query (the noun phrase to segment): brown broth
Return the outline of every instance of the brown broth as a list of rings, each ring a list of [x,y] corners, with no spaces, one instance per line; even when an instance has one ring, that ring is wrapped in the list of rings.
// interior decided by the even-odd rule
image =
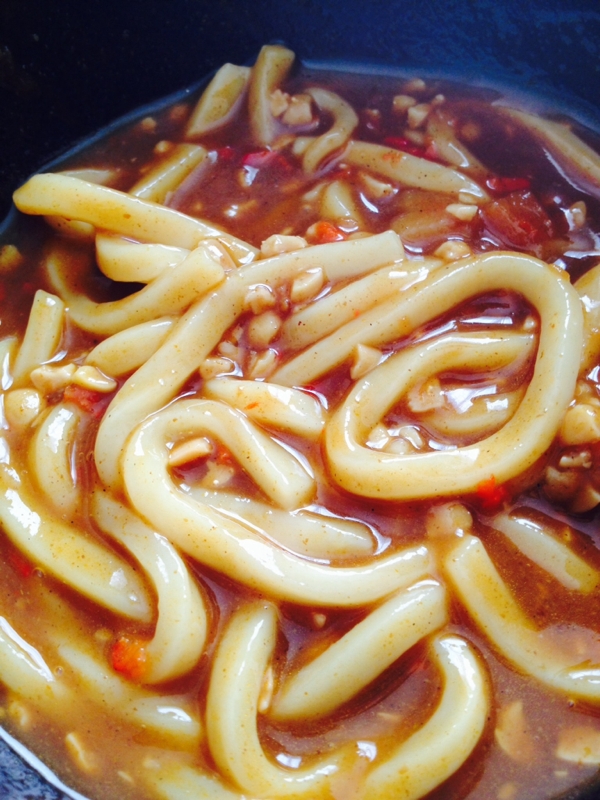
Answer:
[[[492,710],[483,737],[464,766],[429,796],[434,800],[547,800],[594,774],[597,768],[555,759],[556,733],[561,727],[590,726],[600,734],[599,709],[584,706],[517,673],[471,624],[466,611],[453,599],[448,629],[463,636],[482,655],[493,689]],[[333,175],[347,184],[362,212],[362,229],[374,233],[386,230],[403,214],[419,214],[433,207],[420,191],[401,189],[393,197],[363,202],[361,169],[340,163],[315,175],[306,175],[288,149],[258,169],[243,163],[255,151],[244,111],[239,120],[201,141],[214,155],[213,162],[188,178],[167,201],[172,208],[213,222],[257,246],[273,233],[303,234],[320,219],[318,204],[305,203],[304,195]],[[546,258],[577,277],[592,266],[597,258],[582,254],[594,248],[600,234],[600,201],[567,180],[555,169],[542,145],[494,107],[488,93],[441,81],[429,83],[417,98],[424,103],[443,93],[445,111],[454,117],[456,131],[477,132],[464,141],[493,177],[528,179],[530,191],[549,222],[543,240],[512,248]],[[90,703],[83,697],[80,711],[69,710],[64,725],[10,696],[0,706],[3,724],[71,784],[94,799],[150,800],[155,796],[139,776],[156,761],[215,767],[204,740],[197,752],[177,748],[125,722],[98,703]],[[421,642],[384,672],[378,681],[323,720],[302,725],[260,721],[261,743],[273,759],[284,753],[292,766],[349,740],[375,742],[379,759],[419,728],[433,711],[441,695],[441,681]],[[109,668],[109,647],[117,635],[151,636],[153,624],[142,626],[116,619],[32,565],[2,536],[0,612],[40,653],[51,653],[53,637],[69,638],[68,617]],[[582,628],[594,630],[600,662],[600,588],[585,596],[564,588],[490,527],[490,518],[476,496],[460,498],[478,522],[478,532],[497,568],[535,624],[570,647]],[[156,114],[156,126],[133,125],[78,156],[68,167],[116,166],[121,170],[115,188],[127,190],[156,159],[154,149],[160,141],[182,141],[191,103]],[[304,71],[292,77],[285,89],[294,93],[316,84],[330,88],[352,103],[361,120],[354,137],[378,143],[403,135],[403,126],[390,110],[390,99],[402,90],[403,79]],[[313,503],[337,516],[362,520],[377,532],[379,550],[388,553],[426,539],[428,502],[396,503],[359,498],[324,480]],[[313,658],[366,615],[366,608],[352,611],[311,609],[284,603],[274,667],[279,680]],[[161,689],[184,695],[189,704],[202,713],[214,648],[231,614],[255,593],[188,559],[190,566],[208,596],[211,613],[209,643],[197,669]],[[449,330],[522,329],[532,310],[519,298],[507,293],[476,298],[384,349],[390,352]],[[49,288],[38,265],[50,236],[36,219],[15,240],[23,251],[35,240],[24,269],[2,279],[2,336],[24,333],[34,288]],[[545,496],[540,478],[547,461],[512,490],[507,508],[533,507],[573,529],[571,548],[600,571],[597,511],[572,517]],[[507,247],[481,212],[472,222],[451,221],[448,230],[416,236],[405,243],[411,259],[432,254],[445,239],[465,241],[475,254]],[[521,699],[530,731],[533,759],[520,764],[502,750],[493,735],[500,708]],[[532,364],[487,375],[458,372],[441,376],[443,385],[509,391],[530,378]],[[76,479],[88,492],[98,480],[90,451],[99,420],[90,420],[76,447]],[[89,774],[77,768],[65,752],[64,739],[79,712],[84,719],[82,731],[94,765]],[[347,363],[308,388],[333,408],[351,387]],[[424,436],[430,449],[452,442],[422,423],[403,401],[385,419],[389,425],[414,425]],[[99,339],[70,325],[61,346],[72,360],[88,352]],[[285,443],[309,459],[318,475],[328,477],[321,444],[307,444],[290,435]],[[27,474],[27,435],[4,430],[17,471]],[[587,220],[575,233],[569,231],[564,210],[585,199]],[[95,269],[89,277],[90,294],[99,298],[114,296],[111,284]],[[202,480],[206,466],[195,462],[175,471],[177,480],[190,484]],[[88,517],[86,504],[74,522],[105,543],[106,539]],[[230,488],[249,496],[256,490],[239,470]],[[181,392],[192,397],[201,392],[202,380],[194,377]],[[244,330],[238,342],[247,360],[251,346]],[[359,797],[342,787],[334,800]],[[588,381],[592,394],[599,396],[596,376]],[[49,666],[60,672],[63,666],[49,654]],[[117,545],[108,544],[132,563],[133,559]],[[316,614],[324,615],[323,628],[315,625]],[[249,187],[239,183],[244,174],[252,178]],[[600,462],[598,447],[592,449],[595,463]],[[288,353],[278,349],[278,357],[284,362]],[[558,445],[545,458],[557,457]],[[342,231],[348,221],[336,221]]]

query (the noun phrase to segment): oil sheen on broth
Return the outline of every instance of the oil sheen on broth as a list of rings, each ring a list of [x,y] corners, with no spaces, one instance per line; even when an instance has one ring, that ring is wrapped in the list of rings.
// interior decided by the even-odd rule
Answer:
[[[600,558],[596,507],[600,501],[600,246],[600,164],[593,132],[511,107],[498,93],[433,80],[313,71],[296,66],[292,52],[270,45],[251,69],[225,65],[198,99],[179,103],[117,131],[52,174],[34,176],[14,194],[21,214],[1,246],[2,359],[0,670],[2,723],[74,787],[95,799],[176,800],[183,798],[468,798],[547,799],[591,778],[600,765]]]

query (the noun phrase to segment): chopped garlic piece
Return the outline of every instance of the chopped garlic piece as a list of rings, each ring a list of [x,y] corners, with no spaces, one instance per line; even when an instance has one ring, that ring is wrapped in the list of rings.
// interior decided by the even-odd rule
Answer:
[[[219,464],[213,461],[209,461],[207,471],[201,482],[201,487],[209,489],[218,489],[228,484],[234,476],[235,472],[234,468],[225,464]]]
[[[600,764],[600,731],[590,726],[574,726],[560,730],[558,745],[555,752],[556,757],[566,761],[582,764]]]
[[[571,510],[576,513],[583,513],[596,507],[600,502],[600,492],[592,485],[587,481],[579,490],[576,494],[570,506]]]
[[[559,467],[562,469],[578,468],[585,469],[590,469],[592,466],[592,458],[590,450],[583,450],[574,454],[566,454],[562,456],[559,461]]]
[[[382,449],[390,439],[390,435],[388,430],[382,423],[378,423],[371,431],[366,442],[366,446],[375,449]]]
[[[428,513],[426,523],[427,536],[433,539],[454,536],[461,537],[471,532],[473,524],[473,519],[471,514],[465,506],[459,503],[449,503],[433,507]]]
[[[290,94],[281,91],[281,89],[276,89],[270,94],[269,103],[270,111],[274,117],[279,117],[288,109],[290,102]]]
[[[417,104],[416,98],[406,94],[399,94],[393,97],[392,106],[393,110],[398,113],[402,113],[406,111]]]
[[[592,443],[600,441],[600,408],[586,403],[579,403],[568,408],[559,433],[559,437],[562,442],[567,445],[578,445]]]
[[[31,426],[45,407],[45,401],[41,394],[37,390],[31,389],[17,389],[8,392],[4,397],[4,411],[6,419],[11,428],[22,429]]]
[[[71,758],[80,770],[88,774],[95,773],[98,769],[98,763],[92,751],[84,746],[79,734],[75,732],[71,732],[65,736],[65,742],[66,748]]]
[[[71,382],[76,370],[76,366],[73,363],[56,366],[48,364],[38,367],[30,372],[30,379],[35,387],[45,394],[50,394],[65,388]]]
[[[308,125],[313,121],[312,102],[312,98],[307,94],[299,94],[291,97],[288,107],[283,113],[281,119],[284,124],[292,126],[301,126]]]
[[[404,92],[408,93],[424,91],[427,87],[425,81],[420,78],[413,78],[406,82],[403,87]]]
[[[445,405],[445,398],[441,388],[440,381],[436,378],[432,378],[427,381],[411,388],[408,394],[408,407],[414,413],[421,413],[441,408]]]
[[[419,104],[409,107],[407,113],[407,119],[409,127],[414,130],[421,127],[425,122],[432,107],[426,103]]]
[[[255,314],[259,314],[264,311],[273,307],[276,303],[276,299],[272,289],[266,285],[260,284],[250,288],[246,294],[244,303],[246,308],[248,308]]]
[[[303,237],[297,236],[278,234],[273,234],[261,243],[261,253],[265,258],[275,256],[282,253],[295,251],[307,247],[307,241]]]
[[[282,323],[281,318],[273,311],[266,311],[251,320],[248,326],[248,337],[251,344],[256,347],[265,347],[273,341],[279,333]]]
[[[199,368],[199,374],[205,381],[223,375],[227,375],[235,373],[236,369],[235,363],[230,359],[223,357],[208,357],[201,365]]]
[[[320,612],[312,612],[311,615],[312,624],[315,629],[318,630],[322,629],[325,625],[327,621],[327,617],[324,613]]]
[[[371,199],[380,199],[392,196],[398,192],[398,188],[387,182],[378,179],[366,172],[361,172],[359,177],[364,188],[366,195]]]
[[[72,379],[72,383],[84,388],[99,392],[108,393],[113,392],[117,387],[117,381],[101,372],[98,368],[90,365],[77,367]]]
[[[9,244],[0,247],[0,273],[5,274],[17,269],[24,262],[24,257],[15,245]]]
[[[453,203],[446,206],[446,211],[453,216],[462,221],[470,221],[475,217],[478,212],[478,207],[473,204]]]
[[[196,459],[204,457],[212,453],[213,449],[212,443],[205,437],[198,437],[180,443],[174,446],[169,455],[168,462],[171,467],[181,466]]]
[[[533,762],[535,757],[535,744],[524,713],[522,701],[516,700],[503,707],[499,710],[496,727],[494,732],[496,740],[502,749],[512,760],[522,764],[529,764]]]
[[[277,355],[276,351],[272,349],[268,349],[261,353],[254,356],[251,360],[247,378],[254,379],[266,378],[274,371],[277,364]]]
[[[361,344],[354,347],[353,358],[353,364],[350,371],[350,375],[353,380],[357,380],[365,375],[380,363],[382,356],[381,351],[375,348]]]
[[[470,256],[472,252],[468,244],[461,240],[448,240],[437,248],[434,255],[444,260],[449,262]]]
[[[19,700],[13,700],[9,703],[8,710],[8,714],[22,730],[28,730],[32,727],[33,721],[33,717],[30,708]]]
[[[415,449],[410,442],[403,438],[391,438],[382,448],[384,452],[400,455],[406,455],[415,452]]]
[[[290,298],[293,303],[302,303],[316,296],[321,290],[325,282],[325,275],[323,269],[319,267],[300,274],[293,280],[290,292]]]

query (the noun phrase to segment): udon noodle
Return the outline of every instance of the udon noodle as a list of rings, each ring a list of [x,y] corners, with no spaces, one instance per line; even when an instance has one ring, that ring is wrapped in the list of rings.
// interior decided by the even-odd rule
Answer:
[[[224,65],[199,96],[145,117],[53,173],[34,175],[13,196],[22,217],[0,250],[3,307],[0,359],[2,365],[0,670],[2,722],[74,787],[96,799],[163,800],[243,798],[329,800],[448,798],[547,799],[592,776],[600,763],[600,541],[596,512],[600,499],[600,163],[588,131],[513,108],[497,96],[431,80],[363,77],[298,69],[289,49],[268,45],[252,68]]]

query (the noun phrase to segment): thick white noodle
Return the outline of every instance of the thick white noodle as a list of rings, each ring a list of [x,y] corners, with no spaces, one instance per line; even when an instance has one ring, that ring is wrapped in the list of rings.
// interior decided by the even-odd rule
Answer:
[[[239,109],[247,87],[251,72],[251,68],[225,63],[216,73],[204,91],[193,111],[187,124],[185,134],[186,138],[191,139],[201,136],[226,124],[234,118]]]
[[[498,290],[512,290],[523,295],[541,314],[549,317],[541,336],[553,346],[561,345],[556,354],[563,369],[563,361],[580,357],[581,329],[581,304],[574,290],[560,271],[533,258],[513,253],[495,253],[482,255],[438,268],[423,282],[389,296],[387,300],[360,315],[277,369],[270,378],[273,382],[291,386],[309,384],[348,359],[358,344],[377,347],[407,336],[420,326],[443,314],[472,297]],[[555,332],[551,326],[556,318],[563,320]]]
[[[13,382],[12,373],[12,367],[14,363],[15,355],[18,351],[18,346],[19,342],[17,336],[8,336],[0,340],[0,391],[6,391],[11,387]]]
[[[165,156],[154,166],[149,170],[128,190],[130,195],[161,204],[165,203],[168,194],[176,189],[188,175],[207,159],[208,153],[205,148],[196,145],[184,144],[180,143],[172,146]]]
[[[323,162],[345,147],[358,123],[358,118],[353,108],[337,94],[321,88],[312,88],[307,91],[320,109],[325,111],[333,117],[333,123],[330,129],[312,141],[304,153],[302,162],[304,171],[309,173],[316,172]]]
[[[260,145],[270,145],[276,137],[280,125],[272,115],[270,100],[273,92],[286,77],[296,56],[291,50],[279,45],[265,45],[261,50],[253,68],[250,80],[248,104],[251,130],[253,138]]]
[[[406,186],[447,193],[456,194],[463,192],[473,196],[475,202],[480,202],[488,198],[487,193],[474,181],[457,170],[390,147],[366,142],[352,140],[344,153],[344,161],[371,171]]]
[[[118,465],[123,445],[134,427],[147,416],[160,408],[173,398],[188,378],[203,362],[220,341],[224,333],[245,308],[245,299],[248,289],[259,284],[267,284],[275,289],[304,271],[320,267],[331,281],[363,274],[403,257],[403,250],[397,235],[391,231],[366,239],[319,245],[256,262],[228,275],[218,290],[196,303],[184,314],[163,345],[125,384],[117,394],[104,417],[97,435],[95,453],[97,469],[103,482],[116,489],[120,484]]]
[[[44,504],[30,497],[13,470],[4,464],[0,464],[0,523],[7,536],[32,562],[81,594],[117,614],[145,623],[151,621],[152,607],[144,584],[134,569],[122,558],[72,524],[66,524],[50,515]],[[9,452],[7,444],[4,451]]]
[[[251,381],[225,377],[209,380],[204,385],[204,393],[207,397],[223,401],[245,413],[249,418],[259,423],[311,439],[317,439],[324,429],[325,421],[324,409],[315,397],[299,390],[270,383]]]
[[[588,594],[599,584],[600,574],[583,559],[571,550],[567,544],[542,525],[518,512],[514,512],[510,515],[502,513],[496,516],[491,524],[495,529],[500,531],[528,558],[554,577],[567,589]]]
[[[29,315],[27,327],[13,367],[13,382],[16,386],[25,379],[32,370],[51,359],[60,343],[63,331],[65,316],[65,307],[63,302],[60,298],[41,290],[37,290]]]
[[[18,696],[55,715],[58,709],[65,703],[73,702],[74,698],[63,681],[59,681],[38,650],[21,637],[4,616],[0,616],[0,671],[3,686],[15,692]]]
[[[206,604],[186,564],[169,541],[154,531],[129,510],[102,491],[96,491],[92,500],[92,514],[99,527],[124,546],[140,564],[151,580],[157,597],[158,617],[153,637],[145,646],[146,668],[143,678],[143,683],[156,683],[178,677],[186,673],[196,664],[203,653],[206,642],[208,625]]]
[[[69,677],[74,682],[81,684],[93,703],[104,709],[106,713],[116,714],[127,722],[150,733],[158,734],[164,745],[164,738],[169,739],[168,744],[192,750],[198,746],[203,735],[202,725],[196,710],[188,699],[180,696],[160,695],[134,685],[107,669],[107,665],[95,656],[75,645],[60,643],[57,648],[64,669],[72,673]]]
[[[439,408],[423,414],[420,418],[430,431],[439,433],[445,436],[458,438],[467,437],[472,440],[489,436],[501,428],[514,414],[525,394],[526,386],[524,385],[513,391],[477,396],[473,398],[469,407],[457,409],[452,407],[452,402],[445,404]],[[518,370],[514,370],[514,374],[518,374]],[[534,343],[533,336],[530,342]]]
[[[147,782],[150,790],[159,798],[163,800],[214,800],[247,800],[237,792],[228,790],[217,777],[185,765],[171,765],[157,770],[146,772]]]
[[[141,424],[128,441],[123,460],[124,484],[130,500],[141,516],[182,550],[199,561],[246,585],[271,595],[304,605],[354,607],[373,602],[421,578],[429,567],[428,550],[423,546],[411,548],[357,567],[332,567],[304,559],[278,547],[253,530],[199,502],[182,487],[177,486],[168,472],[168,443],[185,432],[190,435],[209,432],[205,411],[211,411],[216,402],[204,400],[176,402]],[[264,486],[268,492],[291,499],[296,492],[290,480],[290,469],[301,469],[296,459],[269,439],[269,448],[257,449],[252,425],[233,409],[221,413],[219,439],[225,432],[233,441],[243,436],[251,445],[244,456],[244,443],[234,441],[245,469],[255,478],[265,476]],[[288,457],[282,460],[278,452],[268,464],[270,448],[279,448]],[[300,471],[300,488],[306,484]]]
[[[166,269],[180,264],[189,254],[189,249],[157,244],[135,242],[118,235],[99,233],[95,236],[96,254],[96,260],[99,268],[107,277],[115,281],[148,283],[156,278]]]
[[[326,515],[315,509],[303,509],[290,513],[276,508],[263,502],[223,491],[211,491],[191,486],[187,488],[190,495],[201,503],[205,503],[221,513],[255,530],[282,547],[309,558],[331,561],[347,558],[365,557],[373,554],[376,546],[375,536],[368,526],[357,520]]]
[[[441,628],[447,621],[446,593],[441,584],[431,579],[418,583],[395,594],[307,665],[295,672],[284,682],[274,700],[269,713],[276,721],[324,717],[355,696],[419,640]]]
[[[101,335],[110,335],[136,324],[140,324],[166,315],[180,313],[222,281],[224,276],[223,268],[204,244],[199,244],[180,264],[166,269],[152,282],[140,290],[120,300],[96,302],[82,294],[80,286],[73,284],[71,272],[73,267],[72,258],[57,248],[51,251],[46,261],[46,269],[52,285],[68,305],[70,318],[83,329]]]
[[[329,797],[328,784],[330,779],[351,756],[352,748],[348,746],[319,759],[310,766],[291,770],[274,764],[265,754],[257,732],[258,701],[265,671],[269,664],[275,645],[277,630],[277,612],[271,604],[257,603],[243,608],[233,616],[218,646],[212,668],[207,700],[206,723],[207,738],[210,751],[222,773],[248,795],[260,797],[306,797],[312,799]]]
[[[544,453],[553,441],[573,392],[578,364],[568,363],[555,351],[551,355],[540,342],[536,371],[519,408],[501,430],[478,442],[460,447],[401,455],[373,450],[366,445],[370,432],[409,388],[437,373],[462,369],[481,371],[500,368],[518,357],[530,344],[528,335],[518,336],[449,334],[397,352],[357,384],[328,422],[325,435],[326,451],[333,479],[345,488],[364,496],[398,500],[475,492],[479,483],[493,476],[499,484],[522,473]],[[553,373],[539,368],[539,362],[548,359],[554,366]]]
[[[584,320],[584,332],[580,371],[580,375],[587,375],[592,368],[597,365],[600,352],[600,262],[578,279],[574,285],[580,296],[583,308]]]
[[[454,591],[480,629],[502,655],[524,674],[532,676],[542,683],[566,694],[593,703],[600,702],[600,665],[593,662],[593,654],[597,644],[597,635],[594,631],[578,629],[580,645],[589,644],[591,656],[586,658],[585,653],[576,651],[568,639],[563,644],[560,640],[560,631],[553,637],[553,631],[538,631],[517,604],[492,562],[480,540],[472,536],[465,536],[446,558],[445,569],[450,578]]]
[[[163,317],[147,322],[132,326],[109,337],[101,342],[87,354],[84,363],[95,366],[107,375],[116,378],[132,372],[144,364],[159,348],[163,344],[176,321],[176,317]]]
[[[126,193],[60,174],[45,173],[33,176],[13,194],[13,199],[18,208],[25,213],[37,215],[56,214],[88,222],[96,227],[140,241],[151,242],[194,250],[203,238],[211,237],[220,241],[237,263],[244,264],[251,262],[257,254],[256,248],[220,230],[215,226],[161,205],[131,196]]]
[[[490,707],[488,682],[478,659],[467,642],[456,636],[439,636],[433,643],[432,654],[443,676],[444,686],[440,704],[425,725],[398,746],[392,756],[368,775],[362,789],[362,796],[371,800],[389,800],[393,798],[416,800],[427,794],[458,770],[470,755],[478,742],[486,725]]]
[[[434,266],[428,263],[406,261],[394,267],[385,267],[369,275],[355,280],[330,294],[322,297],[291,315],[283,324],[281,334],[282,344],[295,350],[299,350],[328,335],[345,324],[355,319],[369,309],[401,291],[406,291],[414,285],[425,280]],[[434,265],[439,266],[439,261]]]
[[[82,418],[81,411],[72,404],[60,403],[53,407],[36,430],[29,444],[28,461],[31,474],[41,490],[46,500],[63,519],[70,521],[81,504],[81,488],[75,480],[74,455],[73,449],[78,428]]]
[[[524,111],[508,108],[504,108],[505,113],[523,125],[545,144],[562,167],[568,171],[571,178],[575,178],[585,186],[592,188],[596,197],[600,184],[600,155],[588,145],[583,142],[571,129],[569,125],[552,121]]]

